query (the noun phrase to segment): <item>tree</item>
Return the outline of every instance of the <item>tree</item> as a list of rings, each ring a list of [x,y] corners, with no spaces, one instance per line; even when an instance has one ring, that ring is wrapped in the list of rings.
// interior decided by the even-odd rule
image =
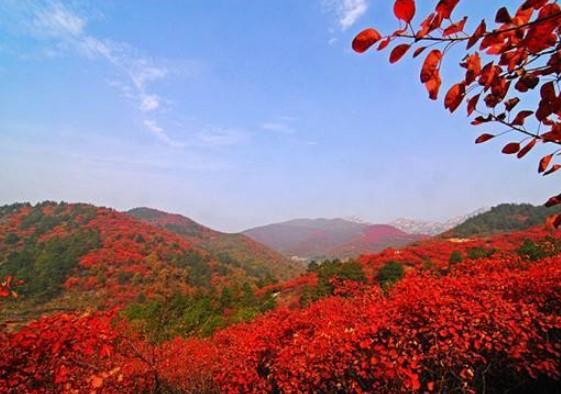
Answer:
[[[404,276],[404,271],[403,266],[399,263],[394,261],[390,261],[383,265],[380,269],[377,275],[377,279],[382,287],[386,287],[400,280]]]
[[[450,255],[449,260],[448,260],[450,264],[457,264],[462,262],[463,260],[462,254],[460,251],[454,250]]]
[[[484,19],[474,28],[467,30],[468,16],[454,17],[453,13],[461,0],[438,0],[433,12],[424,18],[416,28],[413,23],[416,12],[416,0],[395,0],[394,13],[401,25],[392,33],[383,37],[376,29],[368,28],[357,35],[351,44],[355,51],[361,53],[378,43],[378,51],[388,47],[391,43],[395,43],[389,58],[390,63],[396,63],[410,50],[415,58],[428,50],[420,74],[420,80],[425,86],[431,99],[437,100],[442,82],[440,72],[444,59],[454,47],[465,45],[464,55],[459,65],[465,69],[465,76],[450,87],[444,98],[444,107],[452,113],[465,101],[468,116],[473,116],[472,125],[495,124],[502,128],[497,134],[483,133],[474,142],[481,143],[499,136],[508,135],[514,138],[502,148],[502,153],[517,156],[520,160],[539,143],[546,144],[552,151],[540,159],[538,169],[539,174],[548,175],[559,170],[561,165],[554,162],[554,158],[561,150],[561,96],[558,82],[561,78],[561,7],[553,0],[520,0],[516,10],[503,7],[498,10],[493,23]],[[546,203],[547,207],[561,204],[561,194],[550,198]],[[548,224],[557,227],[561,224],[561,214],[549,218]]]

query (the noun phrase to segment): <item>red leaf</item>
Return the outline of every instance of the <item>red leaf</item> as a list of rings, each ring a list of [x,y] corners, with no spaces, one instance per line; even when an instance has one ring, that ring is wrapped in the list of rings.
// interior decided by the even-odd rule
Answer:
[[[538,172],[539,173],[546,171],[553,158],[553,154],[550,154],[543,157],[542,158],[539,163]]]
[[[445,19],[449,19],[452,13],[459,2],[459,0],[440,0],[436,8],[436,12],[443,18]]]
[[[426,58],[423,65],[420,76],[421,82],[425,83],[429,81],[437,71],[440,64],[442,58],[442,54],[440,50],[434,48],[429,54]]]
[[[467,109],[468,116],[470,116],[475,110],[478,102],[480,98],[480,94],[476,94],[478,95],[472,97],[468,102]]]
[[[537,139],[534,138],[525,146],[517,153],[517,157],[520,159],[524,157],[536,144],[537,143]]]
[[[479,116],[474,119],[471,123],[473,126],[478,125],[489,122],[493,120],[493,117],[490,115],[486,116],[488,117]]]
[[[483,134],[481,134],[475,141],[476,144],[479,144],[487,141],[495,137],[496,136],[491,134],[485,133]]]
[[[502,153],[507,154],[512,154],[517,153],[520,149],[520,144],[518,143],[512,142],[514,143],[509,143],[503,147],[502,152]]]
[[[561,12],[561,7],[556,3],[550,3],[552,4],[547,4],[540,9],[537,20],[542,21],[539,23],[533,24],[528,30],[524,40],[527,49],[532,53],[536,53],[555,45],[557,40],[557,35],[553,33],[558,27],[558,22],[555,17]]]
[[[468,18],[464,17],[461,21],[455,23],[446,28],[443,32],[444,37],[452,35],[463,31]]]
[[[540,95],[542,99],[548,100],[552,101],[555,100],[556,96],[555,90],[554,83],[550,81],[550,82],[544,84],[540,89]]]
[[[547,207],[551,207],[557,205],[561,203],[561,193],[560,195],[554,196],[548,199],[548,200],[544,205]]]
[[[427,47],[419,47],[414,51],[413,58],[414,58],[418,57],[426,48]]]
[[[368,28],[359,33],[354,39],[352,43],[352,47],[356,52],[361,53],[365,52],[367,50],[374,44],[381,39],[380,33],[376,30],[372,28]]]
[[[498,11],[495,19],[496,23],[511,23],[512,19],[506,7],[501,7]]]
[[[465,83],[457,83],[450,88],[446,95],[444,103],[445,108],[449,110],[451,113],[455,111],[461,103],[465,95]]]
[[[409,24],[413,18],[415,14],[416,9],[414,0],[396,0],[394,4],[394,13],[397,18]]]
[[[392,50],[392,51],[390,55],[390,63],[395,63],[401,59],[403,57],[410,47],[410,45],[408,44],[402,44],[397,46]]]
[[[377,49],[379,51],[383,50],[384,49],[388,46],[391,41],[391,37],[387,37],[387,38],[381,41]]]
[[[550,215],[552,216],[548,216],[545,221],[545,227],[548,229],[554,229],[558,228],[561,224],[561,215]]]
[[[531,8],[538,9],[542,7],[547,1],[548,0],[527,0],[522,4],[521,9],[527,9]]]
[[[522,76],[518,79],[518,80],[515,85],[515,88],[519,91],[524,93],[531,89],[535,88],[537,86],[539,82],[539,78],[533,75],[527,74]]]
[[[554,164],[550,169],[543,173],[544,176],[549,175],[561,169],[561,164]]]
[[[428,81],[424,84],[429,94],[430,99],[435,100],[438,98],[438,94],[441,84],[441,79],[437,71],[435,75]]]
[[[512,125],[518,125],[522,126],[524,123],[526,118],[534,113],[532,112],[534,111],[524,110],[519,112],[512,123]]]
[[[482,20],[480,24],[472,35],[468,40],[467,49],[469,49],[477,43],[486,32],[486,25],[485,20]]]
[[[517,96],[506,101],[504,104],[507,111],[511,111],[520,101],[520,100]]]

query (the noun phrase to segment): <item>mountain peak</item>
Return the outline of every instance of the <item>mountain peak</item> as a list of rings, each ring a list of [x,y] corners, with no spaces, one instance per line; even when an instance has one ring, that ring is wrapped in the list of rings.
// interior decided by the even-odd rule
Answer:
[[[445,232],[461,224],[470,218],[485,212],[489,210],[489,208],[484,207],[465,215],[458,216],[444,221],[426,221],[407,218],[399,218],[389,223],[405,232],[415,234],[422,234],[434,236]]]

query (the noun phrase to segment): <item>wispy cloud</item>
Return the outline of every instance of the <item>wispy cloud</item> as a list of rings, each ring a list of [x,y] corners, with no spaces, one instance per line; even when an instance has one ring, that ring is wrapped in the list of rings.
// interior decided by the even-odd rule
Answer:
[[[160,105],[160,100],[158,96],[156,95],[143,95],[141,99],[140,108],[141,110],[145,112],[149,112],[157,109]]]
[[[265,130],[271,132],[287,134],[292,134],[296,133],[296,128],[292,125],[298,120],[296,117],[289,115],[280,115],[275,117],[271,121],[264,122],[260,125],[260,129]]]
[[[118,89],[123,96],[135,103],[138,110],[143,114],[152,113],[162,108],[163,103],[170,102],[151,89],[151,84],[167,77],[170,73],[166,67],[159,64],[152,58],[141,53],[126,42],[119,42],[89,34],[87,17],[70,7],[69,3],[63,3],[57,0],[47,0],[27,3],[9,2],[17,12],[15,17],[22,26],[24,32],[38,40],[45,41],[51,44],[44,52],[49,56],[55,56],[60,53],[71,52],[93,60],[102,59],[108,62],[121,74],[122,78],[110,81],[110,85]],[[179,146],[167,135],[166,130],[156,124],[152,118],[144,120],[143,125],[158,137],[160,141],[173,146]]]
[[[266,122],[261,125],[261,128],[268,131],[290,134],[296,133],[295,132],[295,130],[290,126],[285,123],[277,122]]]
[[[355,23],[361,16],[365,14],[368,8],[368,0],[322,0],[323,7],[329,12],[334,13],[337,19],[337,23],[341,30],[346,30],[355,24]]]
[[[37,34],[43,34],[63,39],[67,39],[69,37],[76,37],[81,36],[86,25],[85,20],[70,12],[60,3],[52,3],[48,9],[39,10],[36,14],[33,23],[35,30]]]
[[[113,40],[90,33],[89,23],[92,13],[73,7],[78,3],[55,0],[39,0],[32,2],[21,2],[17,0],[6,0],[0,3],[0,23],[9,22],[14,32],[30,37],[42,44],[42,53],[50,57],[72,54],[92,60],[104,60],[116,70],[115,76],[107,80],[108,84],[119,92],[121,96],[134,103],[140,117],[140,124],[161,143],[172,148],[210,148],[235,145],[249,139],[249,134],[241,130],[211,126],[204,126],[192,132],[184,133],[181,141],[174,138],[168,130],[185,131],[185,126],[175,124],[169,110],[171,101],[155,89],[155,83],[171,76],[189,76],[200,72],[200,63],[188,61],[181,61],[179,66],[166,67],[168,63],[145,54],[126,42]]]
[[[197,145],[201,145],[213,147],[233,145],[237,144],[243,141],[247,138],[247,134],[240,130],[234,129],[220,129],[215,128],[200,132],[196,134],[197,139],[194,143]]]
[[[184,147],[185,143],[172,140],[165,131],[156,121],[151,119],[148,119],[143,122],[146,128],[158,138],[162,142],[171,147],[180,148]]]

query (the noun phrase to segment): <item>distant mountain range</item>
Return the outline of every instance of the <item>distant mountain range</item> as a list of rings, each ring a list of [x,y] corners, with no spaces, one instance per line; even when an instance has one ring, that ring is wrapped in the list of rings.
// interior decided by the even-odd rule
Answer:
[[[405,232],[413,234],[421,234],[433,236],[443,233],[461,224],[470,218],[481,214],[487,212],[490,208],[482,208],[469,214],[456,217],[442,222],[436,221],[423,221],[404,218],[399,218],[389,224]]]
[[[422,235],[407,233],[393,226],[384,224],[372,224],[342,219],[298,219],[290,221],[252,228],[242,233],[288,257],[305,259],[340,258],[355,257],[362,254],[378,252],[389,246],[402,246],[426,237]]]

